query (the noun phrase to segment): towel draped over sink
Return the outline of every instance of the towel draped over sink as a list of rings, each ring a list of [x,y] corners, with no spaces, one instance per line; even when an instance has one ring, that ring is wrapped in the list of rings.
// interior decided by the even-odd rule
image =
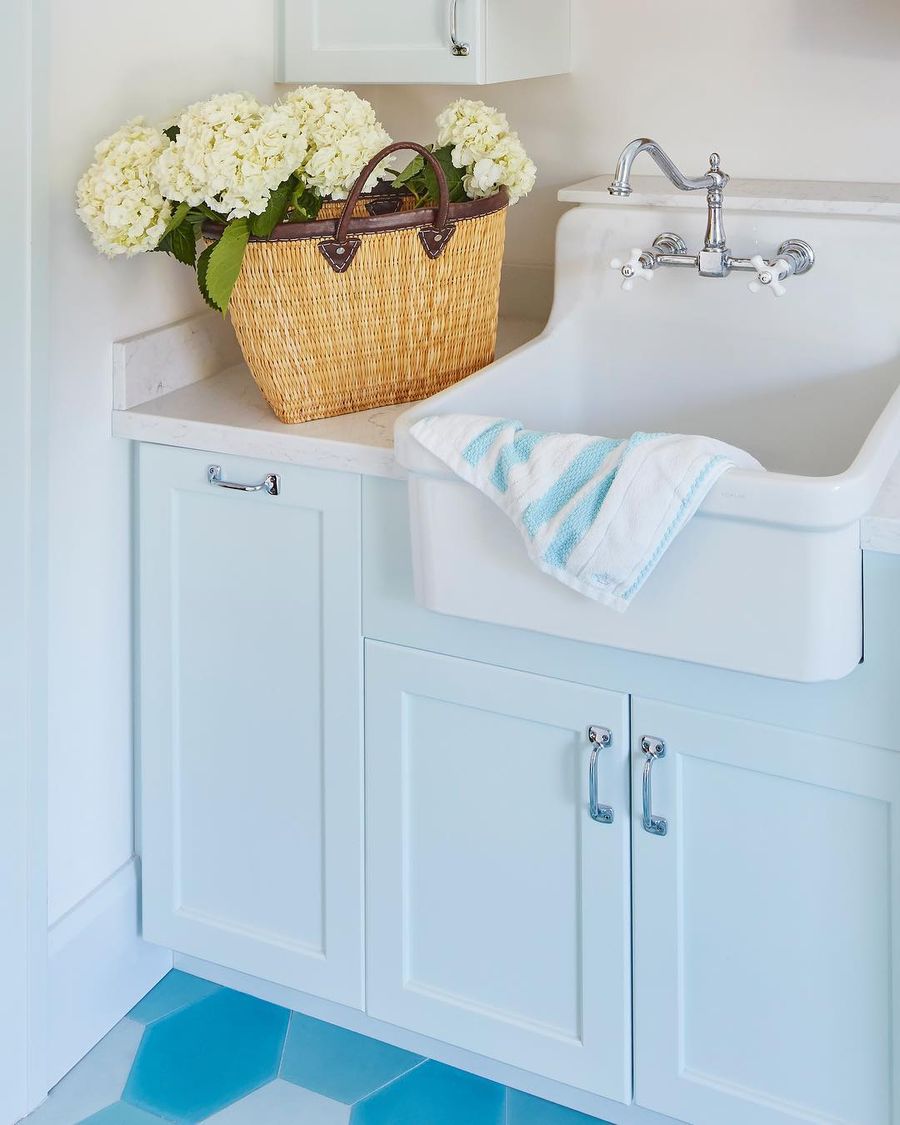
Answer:
[[[716,481],[732,467],[762,469],[758,461],[744,451],[708,437],[639,432],[626,439],[526,430],[520,421],[463,413],[424,417],[411,428],[411,435],[459,476],[489,497],[516,524],[532,560],[540,569],[587,597],[621,611],[626,609],[674,539],[697,510]]]

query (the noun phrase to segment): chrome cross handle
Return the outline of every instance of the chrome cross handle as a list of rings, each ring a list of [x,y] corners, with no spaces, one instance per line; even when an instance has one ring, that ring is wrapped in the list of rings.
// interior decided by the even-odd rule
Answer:
[[[644,253],[640,247],[630,249],[630,257],[626,260],[617,257],[610,260],[610,267],[620,272],[623,278],[621,288],[626,291],[633,290],[634,278],[641,278],[648,281],[652,280],[654,275],[652,270],[645,267],[642,257]]]
[[[748,284],[748,289],[754,293],[769,290],[776,298],[784,295],[786,290],[781,281],[791,275],[792,271],[788,262],[780,258],[770,263],[758,254],[749,259],[758,276]]]

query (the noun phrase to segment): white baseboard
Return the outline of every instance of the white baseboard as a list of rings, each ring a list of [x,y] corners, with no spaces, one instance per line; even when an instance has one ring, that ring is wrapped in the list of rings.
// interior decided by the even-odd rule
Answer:
[[[172,952],[145,942],[140,937],[138,859],[132,859],[49,928],[48,1027],[48,1084],[51,1088],[102,1039],[112,1028],[172,967]]]

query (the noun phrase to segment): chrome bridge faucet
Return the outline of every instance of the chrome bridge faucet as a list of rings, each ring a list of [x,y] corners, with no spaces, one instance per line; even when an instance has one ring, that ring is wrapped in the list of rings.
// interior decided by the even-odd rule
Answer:
[[[699,177],[686,177],[655,140],[639,137],[626,146],[619,157],[613,181],[608,190],[614,197],[626,197],[632,194],[631,171],[636,156],[646,152],[675,186],[682,191],[706,190],[708,214],[703,248],[696,254],[689,254],[684,240],[676,234],[668,232],[656,236],[650,249],[633,248],[627,260],[613,259],[610,265],[623,275],[623,289],[631,290],[635,278],[652,279],[657,268],[667,266],[690,266],[696,268],[702,277],[724,278],[733,270],[755,272],[756,278],[748,284],[752,292],[768,289],[776,296],[784,295],[783,281],[790,276],[804,274],[812,268],[815,258],[812,248],[800,239],[791,239],[781,244],[774,259],[765,259],[759,254],[747,259],[733,256],[727,246],[723,215],[724,190],[730,179],[720,168],[720,156],[716,153],[711,154],[706,174]]]

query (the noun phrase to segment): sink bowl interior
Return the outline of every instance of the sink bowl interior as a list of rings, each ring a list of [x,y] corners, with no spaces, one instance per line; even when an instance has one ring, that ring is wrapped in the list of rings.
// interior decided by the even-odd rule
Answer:
[[[747,291],[748,275],[738,272],[723,280],[700,278],[692,270],[660,269],[650,283],[637,282],[633,292],[622,292],[618,274],[607,266],[610,257],[631,246],[648,245],[665,224],[687,237],[700,216],[655,209],[584,207],[561,222],[556,309],[547,332],[538,341],[417,409],[416,413],[456,411],[516,417],[533,428],[624,437],[637,430],[705,434],[747,449],[770,471],[816,477],[847,471],[900,384],[900,306],[891,272],[900,250],[900,224],[843,216],[737,214],[729,216],[729,241],[736,254],[771,253],[787,237],[803,237],[816,249],[817,262],[810,274],[789,280],[785,297]],[[584,230],[576,245],[594,247],[589,260],[565,262],[576,248],[566,234],[566,223],[576,217]],[[848,261],[872,264],[865,282]]]

